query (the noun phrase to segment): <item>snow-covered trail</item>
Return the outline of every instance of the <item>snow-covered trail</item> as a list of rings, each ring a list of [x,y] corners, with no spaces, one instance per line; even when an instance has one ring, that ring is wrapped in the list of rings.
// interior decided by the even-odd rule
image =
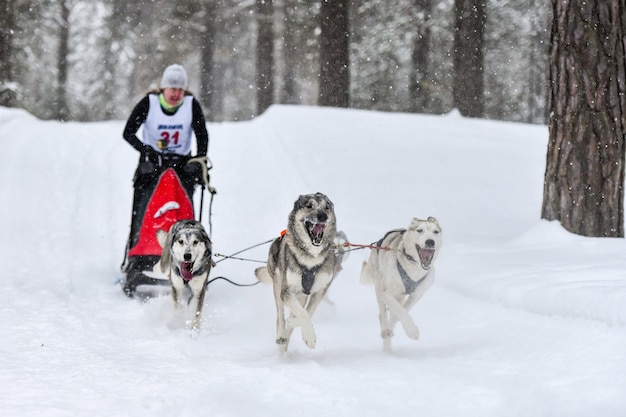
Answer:
[[[126,298],[114,282],[128,231],[135,152],[119,137],[124,122],[70,123],[41,122],[19,111],[0,109],[0,138],[19,131],[0,156],[0,218],[5,219],[0,259],[5,267],[0,283],[0,406],[3,416],[264,416],[301,415],[383,416],[405,414],[431,416],[623,416],[626,412],[626,332],[624,328],[624,241],[575,238],[537,221],[536,209],[540,196],[542,128],[471,120],[303,108],[279,107],[252,122],[210,125],[213,184],[219,189],[213,206],[214,251],[227,254],[278,235],[298,194],[319,191],[327,193],[335,203],[339,225],[354,243],[369,243],[390,228],[405,227],[412,216],[437,216],[444,228],[444,248],[439,259],[437,282],[412,312],[423,337],[416,343],[397,328],[393,355],[382,354],[373,289],[357,283],[365,251],[353,251],[329,293],[332,303],[323,303],[314,319],[318,340],[317,349],[309,350],[294,331],[289,355],[280,357],[274,344],[274,307],[270,287],[236,288],[220,280],[209,286],[203,331],[193,338],[173,320],[170,300],[165,296],[143,304]],[[213,272],[241,282],[253,282],[256,263],[225,260]],[[246,253],[251,259],[265,259],[267,245]]]

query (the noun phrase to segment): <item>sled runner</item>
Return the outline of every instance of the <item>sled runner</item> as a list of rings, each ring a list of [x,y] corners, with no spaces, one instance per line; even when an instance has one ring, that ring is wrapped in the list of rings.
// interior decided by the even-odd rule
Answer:
[[[184,188],[179,177],[173,168],[167,168],[160,176],[156,186],[147,204],[139,231],[137,242],[128,250],[122,272],[121,284],[126,295],[132,297],[137,293],[148,296],[158,293],[167,292],[170,284],[164,274],[154,272],[153,268],[161,257],[162,249],[157,240],[157,230],[169,231],[171,226],[178,220],[194,220],[194,211],[192,202]]]

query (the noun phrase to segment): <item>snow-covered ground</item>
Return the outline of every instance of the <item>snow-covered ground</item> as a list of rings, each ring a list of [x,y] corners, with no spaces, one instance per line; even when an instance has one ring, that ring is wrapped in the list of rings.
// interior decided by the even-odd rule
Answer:
[[[214,251],[226,255],[277,236],[286,224],[288,213],[299,194],[321,191],[333,199],[340,228],[352,243],[369,244],[393,228],[406,227],[412,217],[436,216],[444,230],[444,245],[437,262],[437,281],[411,313],[422,332],[420,341],[409,340],[398,326],[392,354],[383,354],[373,288],[359,284],[360,266],[368,251],[353,251],[329,293],[332,303],[323,303],[314,317],[318,348],[309,350],[295,330],[288,355],[280,356],[275,343],[275,310],[270,286],[239,288],[220,280],[209,286],[202,333],[193,337],[182,327],[171,327],[172,305],[168,296],[142,303],[125,297],[116,281],[128,231],[136,153],[120,136],[124,122],[68,123],[41,121],[20,110],[0,108],[0,216],[3,220],[0,249],[0,414],[5,417],[309,416],[620,417],[626,415],[626,240],[585,238],[567,233],[558,224],[539,220],[548,131],[547,127],[461,118],[457,115],[426,116],[278,105],[251,122],[209,124],[213,184],[217,189],[212,216]],[[226,259],[211,272],[242,283],[254,282],[256,262]],[[268,244],[239,255],[254,260],[265,260]]]

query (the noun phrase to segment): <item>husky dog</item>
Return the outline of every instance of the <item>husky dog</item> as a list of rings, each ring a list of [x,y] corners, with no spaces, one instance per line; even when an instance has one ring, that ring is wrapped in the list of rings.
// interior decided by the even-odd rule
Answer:
[[[361,274],[361,283],[374,283],[379,310],[379,318],[384,351],[391,351],[391,340],[396,323],[400,321],[407,336],[413,339],[419,339],[419,332],[418,328],[410,316],[409,311],[423,295],[434,281],[434,263],[442,244],[442,231],[437,219],[429,216],[427,220],[413,219],[407,229],[399,229],[390,231],[375,244],[376,248],[371,249],[369,260],[363,262]]]
[[[168,233],[160,229],[157,234],[159,243],[163,249],[159,264],[160,270],[168,276],[171,286],[173,300],[176,308],[180,308],[185,291],[190,292],[186,301],[195,313],[191,328],[193,330],[199,330],[201,323],[201,315],[208,277],[212,266],[212,243],[205,229],[200,222],[193,220],[182,220],[173,224]]]
[[[336,219],[332,202],[322,193],[302,195],[295,201],[293,209],[289,214],[286,232],[280,237],[274,240],[270,246],[267,266],[256,268],[255,275],[261,282],[272,283],[277,312],[277,331],[276,342],[282,352],[286,352],[293,329],[300,325],[303,340],[309,348],[315,348],[316,336],[311,318],[327,291],[333,279],[336,260],[333,245],[336,233]],[[285,305],[291,313],[285,321]]]

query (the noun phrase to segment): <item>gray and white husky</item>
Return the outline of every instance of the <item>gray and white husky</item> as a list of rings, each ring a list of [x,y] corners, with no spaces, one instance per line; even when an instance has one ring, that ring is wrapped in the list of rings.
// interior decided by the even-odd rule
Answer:
[[[156,235],[159,243],[163,249],[161,257],[155,268],[159,267],[162,272],[167,275],[171,285],[173,301],[178,310],[182,305],[183,298],[187,297],[186,303],[194,310],[194,316],[191,327],[192,330],[199,330],[201,325],[201,315],[206,289],[207,282],[212,265],[212,243],[204,227],[200,222],[193,220],[182,220],[173,224],[169,231],[159,230]]]
[[[384,351],[391,351],[391,340],[396,323],[400,321],[407,336],[413,339],[419,339],[419,330],[409,314],[410,310],[434,282],[434,263],[442,244],[442,231],[437,219],[429,216],[427,220],[413,219],[407,229],[399,229],[390,231],[375,244],[376,248],[371,249],[369,260],[363,262],[361,274],[361,282],[374,284],[379,310],[379,318]]]
[[[276,342],[282,352],[286,352],[293,329],[300,326],[303,340],[309,348],[315,348],[316,336],[312,321],[313,314],[326,293],[333,279],[336,260],[333,242],[336,234],[336,220],[333,203],[322,193],[302,195],[295,201],[294,206],[288,217],[286,233],[273,241],[270,247],[267,266],[257,268],[254,273],[261,282],[272,283],[277,312],[277,329]],[[285,321],[285,305],[290,313]]]

